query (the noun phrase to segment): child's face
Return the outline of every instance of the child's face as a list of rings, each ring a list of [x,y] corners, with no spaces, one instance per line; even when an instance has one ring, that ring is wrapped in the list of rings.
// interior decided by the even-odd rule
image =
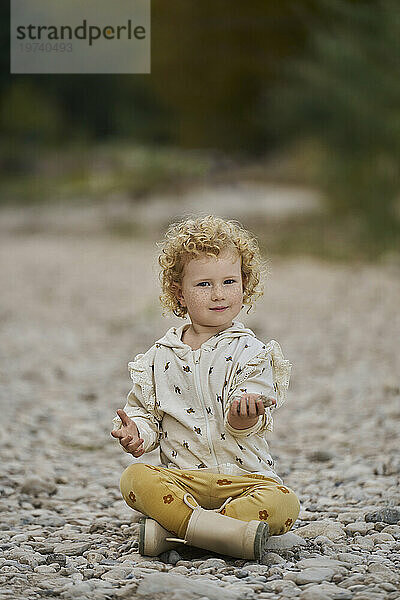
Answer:
[[[177,297],[182,305],[187,307],[188,313],[193,324],[208,327],[215,327],[221,330],[231,326],[232,321],[239,313],[242,307],[243,295],[243,287],[241,269],[241,257],[230,250],[222,250],[217,258],[205,255],[201,258],[191,259],[185,264],[182,282],[177,293]],[[217,307],[224,307],[224,310],[216,310]]]

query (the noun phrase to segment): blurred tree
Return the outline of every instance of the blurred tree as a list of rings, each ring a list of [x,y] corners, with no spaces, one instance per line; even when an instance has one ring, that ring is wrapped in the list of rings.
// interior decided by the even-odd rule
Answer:
[[[314,171],[317,183],[324,192],[331,210],[336,214],[355,213],[361,216],[369,232],[378,237],[398,234],[399,220],[396,210],[400,187],[399,167],[400,149],[400,14],[398,2],[391,0],[379,0],[372,2],[347,2],[339,0],[321,0],[323,19],[312,19],[308,26],[310,46],[306,58],[293,61],[285,70],[286,84],[277,90],[274,99],[266,108],[275,115],[276,128],[293,139],[308,138],[315,141],[317,150],[314,156],[316,163]]]
[[[232,0],[169,0],[152,0],[152,73],[148,75],[10,75],[8,49],[9,3],[0,3],[0,31],[5,31],[6,48],[0,59],[4,67],[0,83],[0,97],[9,97],[11,87],[18,81],[31,84],[30,90],[40,90],[42,97],[49,96],[49,103],[61,111],[69,139],[85,137],[102,138],[121,136],[142,143],[162,143],[194,148],[212,148],[251,154],[264,151],[280,141],[279,137],[272,139],[272,128],[265,127],[259,118],[260,101],[280,77],[281,66],[288,57],[298,54],[304,48],[306,28],[298,16],[299,0],[282,0],[278,3],[253,0],[243,3]],[[306,15],[318,12],[318,0],[301,0],[301,10]],[[36,108],[32,103],[27,121],[34,119]]]
[[[2,98],[0,109],[0,125],[5,135],[14,140],[50,142],[60,139],[63,128],[63,120],[56,100],[52,99],[51,95],[42,90],[31,82],[19,78],[8,87]]]
[[[298,2],[294,0],[282,0],[278,3],[255,0],[243,3],[232,0],[203,0],[199,2],[184,0],[174,0],[167,3],[162,0],[152,0],[152,73],[150,86],[175,117],[169,121],[168,125],[175,138],[181,145],[189,147],[198,146],[241,152],[245,154],[262,153],[278,140],[272,140],[270,133],[260,122],[258,107],[260,100],[280,78],[281,66],[288,56],[296,55],[304,46],[306,29],[298,17]],[[302,11],[314,14],[318,2],[302,0]]]

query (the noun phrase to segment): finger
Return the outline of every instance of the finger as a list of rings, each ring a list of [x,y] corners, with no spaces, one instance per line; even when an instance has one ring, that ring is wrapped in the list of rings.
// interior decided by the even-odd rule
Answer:
[[[143,447],[143,439],[140,438],[140,439],[134,441],[127,444],[127,446],[125,446],[125,448],[128,452],[132,453],[137,451]]]
[[[118,415],[122,422],[125,426],[129,424],[131,420],[130,419],[123,409],[118,409],[117,411],[117,415]]]
[[[260,398],[259,400],[256,401],[257,413],[259,415],[261,415],[265,413],[265,410],[263,402]]]
[[[238,400],[236,399],[232,401],[229,412],[232,414],[234,414],[238,412]]]
[[[141,456],[143,453],[144,455],[144,449],[142,448],[138,450],[133,453],[132,453],[135,458],[137,458]]]
[[[245,397],[241,399],[240,408],[240,415],[243,416],[247,416],[248,414],[248,410],[247,397]]]
[[[129,443],[133,440],[133,436],[132,438],[131,434],[120,439],[120,443],[125,449]]]
[[[256,406],[257,408],[256,402],[254,397],[250,397],[248,400],[248,413],[249,417],[255,417],[257,414]]]
[[[120,430],[115,430],[111,431],[111,435],[115,438],[121,438],[125,436],[125,434],[122,429],[118,429]]]

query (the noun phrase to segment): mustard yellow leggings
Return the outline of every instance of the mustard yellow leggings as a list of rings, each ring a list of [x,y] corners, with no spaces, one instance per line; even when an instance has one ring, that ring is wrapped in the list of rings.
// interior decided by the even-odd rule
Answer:
[[[184,537],[192,511],[183,501],[184,494],[189,492],[204,509],[213,509],[221,507],[224,501],[232,497],[222,510],[222,514],[245,521],[256,520],[266,521],[269,525],[271,535],[282,535],[291,529],[299,514],[300,504],[296,494],[285,485],[281,485],[273,479],[257,474],[249,474],[245,476],[233,476],[199,471],[171,469],[140,463],[134,463],[125,469],[120,480],[121,493],[128,506],[152,518],[169,531],[180,538]]]

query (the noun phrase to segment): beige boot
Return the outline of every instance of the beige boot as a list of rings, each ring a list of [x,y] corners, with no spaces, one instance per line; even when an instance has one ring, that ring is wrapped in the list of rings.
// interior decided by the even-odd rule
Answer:
[[[179,541],[170,542],[169,539],[172,534],[161,526],[158,522],[148,517],[142,517],[139,521],[140,526],[139,531],[139,554],[147,556],[157,556],[162,553],[175,548],[179,545]]]
[[[228,498],[220,508],[215,510],[207,510],[198,505],[194,498],[189,494],[185,494],[184,501],[193,511],[188,524],[184,540],[170,539],[208,550],[238,558],[260,560],[264,553],[269,536],[269,527],[267,523],[254,520],[247,522],[220,514],[220,512],[232,498]],[[188,498],[192,499],[196,505],[189,503]]]

